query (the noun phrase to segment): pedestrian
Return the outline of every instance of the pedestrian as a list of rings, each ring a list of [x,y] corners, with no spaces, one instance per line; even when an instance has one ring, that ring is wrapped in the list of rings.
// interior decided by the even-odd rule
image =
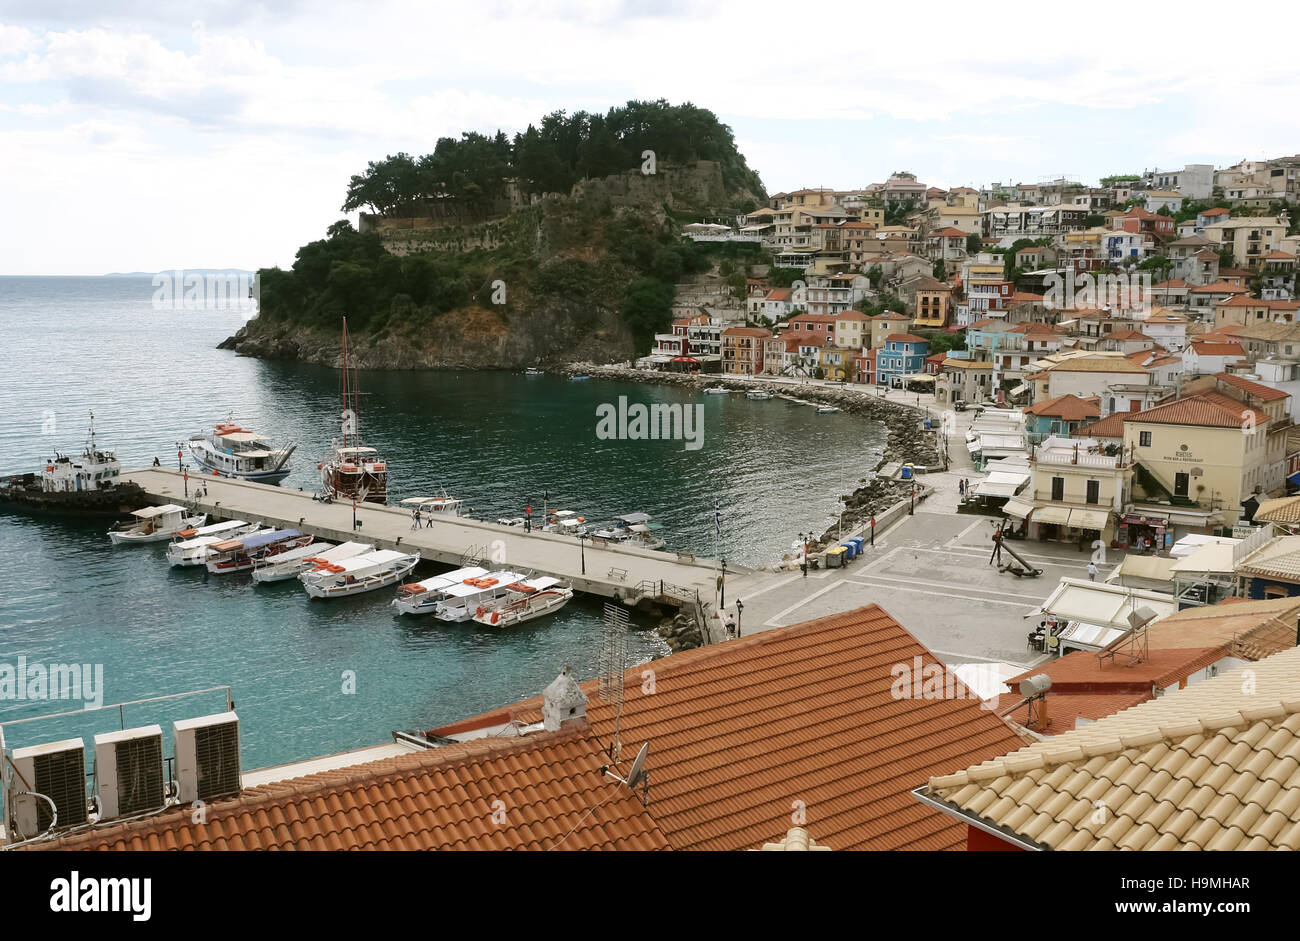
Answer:
[[[411,529],[415,529],[419,528],[419,510],[416,506],[412,511],[412,524]]]
[[[961,479],[959,482],[959,495],[964,498],[966,492],[965,487],[965,480]]]
[[[157,467],[161,466],[159,458],[156,455],[153,461],[153,467]]]
[[[1090,581],[1095,581],[1098,570],[1094,561],[1090,561],[1087,567],[1088,576]]]

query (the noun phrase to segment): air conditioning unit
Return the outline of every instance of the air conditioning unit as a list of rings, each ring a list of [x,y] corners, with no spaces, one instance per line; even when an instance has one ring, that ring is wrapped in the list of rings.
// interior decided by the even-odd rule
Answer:
[[[57,742],[15,749],[9,756],[11,766],[6,769],[4,795],[7,818],[7,837],[12,842],[32,838],[44,832],[56,821],[58,829],[87,823],[87,805],[84,742],[81,737]],[[54,812],[47,801],[32,795],[33,792],[49,798],[54,804]]]
[[[94,739],[96,785],[101,819],[110,819],[162,808],[165,804],[161,726],[155,725],[97,735]]]
[[[188,803],[198,800],[207,801],[241,791],[241,773],[239,743],[239,720],[233,710],[203,717],[175,722],[173,726],[179,801]]]

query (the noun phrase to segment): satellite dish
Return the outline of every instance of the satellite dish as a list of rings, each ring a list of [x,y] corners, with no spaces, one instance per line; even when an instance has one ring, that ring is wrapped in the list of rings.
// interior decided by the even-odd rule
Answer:
[[[646,776],[645,765],[648,755],[649,743],[645,742],[639,751],[633,763],[628,777],[626,783],[629,788],[634,789],[641,783],[642,779]]]

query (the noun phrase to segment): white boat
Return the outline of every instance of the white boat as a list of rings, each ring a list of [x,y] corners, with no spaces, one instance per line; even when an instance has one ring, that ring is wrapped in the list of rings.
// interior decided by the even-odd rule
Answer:
[[[386,504],[389,473],[386,461],[375,448],[362,446],[358,425],[359,391],[356,369],[349,369],[347,323],[344,317],[342,327],[342,361],[341,374],[342,396],[342,438],[333,440],[330,455],[322,462],[320,469],[323,492],[340,501]]]
[[[525,370],[525,374],[531,376],[544,375],[544,370],[534,367],[530,367]]]
[[[309,597],[326,599],[354,595],[396,584],[418,564],[421,556],[392,550],[378,550],[352,557],[337,563],[324,563],[301,573],[299,577]]]
[[[704,394],[717,395],[722,395],[729,394],[730,390],[725,388],[714,387],[704,389]]]
[[[282,530],[268,529],[245,536],[216,543],[208,547],[205,565],[210,574],[226,574],[250,570],[261,560],[312,543],[314,537],[291,529]]]
[[[291,471],[289,459],[296,446],[280,449],[274,448],[266,437],[229,421],[215,425],[214,431],[207,435],[200,434],[192,436],[189,443],[191,453],[202,472],[225,477],[278,485]]]
[[[838,413],[840,409],[834,406],[827,406],[818,406],[816,410],[817,414],[827,414]]]
[[[422,515],[432,519],[454,518],[460,516],[460,509],[463,501],[449,496],[445,492],[439,497],[412,497],[401,500],[400,505],[410,508],[419,510]]]
[[[746,393],[746,397],[749,399],[758,400],[767,400],[772,398],[772,393],[758,390],[751,390]]]
[[[252,574],[254,583],[269,583],[282,581],[298,577],[302,573],[320,564],[337,563],[374,550],[374,545],[356,542],[347,542],[336,545],[320,542],[314,542],[305,546],[298,547],[260,561],[254,567]]]
[[[594,539],[603,540],[611,544],[632,546],[655,550],[659,550],[665,548],[665,542],[658,534],[662,528],[661,524],[653,522],[648,514],[637,512],[616,517],[614,525],[611,529],[598,530],[592,534]]]
[[[508,586],[505,595],[492,605],[484,605],[477,608],[472,618],[475,622],[497,628],[511,627],[538,618],[557,613],[574,595],[573,589],[550,576],[522,580]]]
[[[542,531],[574,536],[584,535],[588,533],[585,519],[572,511],[562,510],[552,510],[547,513],[547,519],[542,527]]]
[[[523,574],[510,571],[495,571],[473,578],[465,579],[458,585],[454,585],[445,589],[443,599],[439,601],[434,613],[439,620],[454,622],[463,622],[473,617],[479,608],[494,604],[506,595],[508,586],[527,577]]]
[[[232,520],[196,528],[180,530],[167,548],[166,554],[169,565],[184,567],[202,565],[206,560],[207,548],[219,542],[251,534],[259,530],[258,525],[239,520]]]
[[[415,615],[435,613],[438,605],[445,597],[446,590],[458,585],[464,584],[466,579],[478,579],[488,574],[488,570],[477,566],[462,568],[433,577],[400,586],[393,604],[399,614],[410,614]]]
[[[132,512],[133,521],[121,524],[107,532],[113,545],[126,545],[164,541],[170,539],[180,531],[203,526],[206,521],[206,514],[188,515],[190,511],[185,507],[173,504],[167,504],[156,507],[146,507]]]

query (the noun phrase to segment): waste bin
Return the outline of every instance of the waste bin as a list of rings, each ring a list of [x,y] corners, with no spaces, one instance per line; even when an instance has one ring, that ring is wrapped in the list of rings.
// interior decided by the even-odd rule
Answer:
[[[823,554],[824,564],[826,568],[833,568],[844,567],[846,551],[843,547],[837,546],[827,550]]]
[[[929,418],[925,418],[923,424],[924,430],[931,430],[932,426],[932,420]]]
[[[864,537],[856,536],[847,541],[855,547],[855,555],[861,555],[864,553],[866,541]]]
[[[846,561],[851,561],[857,556],[857,548],[851,541],[847,541],[840,544],[840,547],[846,549]]]

